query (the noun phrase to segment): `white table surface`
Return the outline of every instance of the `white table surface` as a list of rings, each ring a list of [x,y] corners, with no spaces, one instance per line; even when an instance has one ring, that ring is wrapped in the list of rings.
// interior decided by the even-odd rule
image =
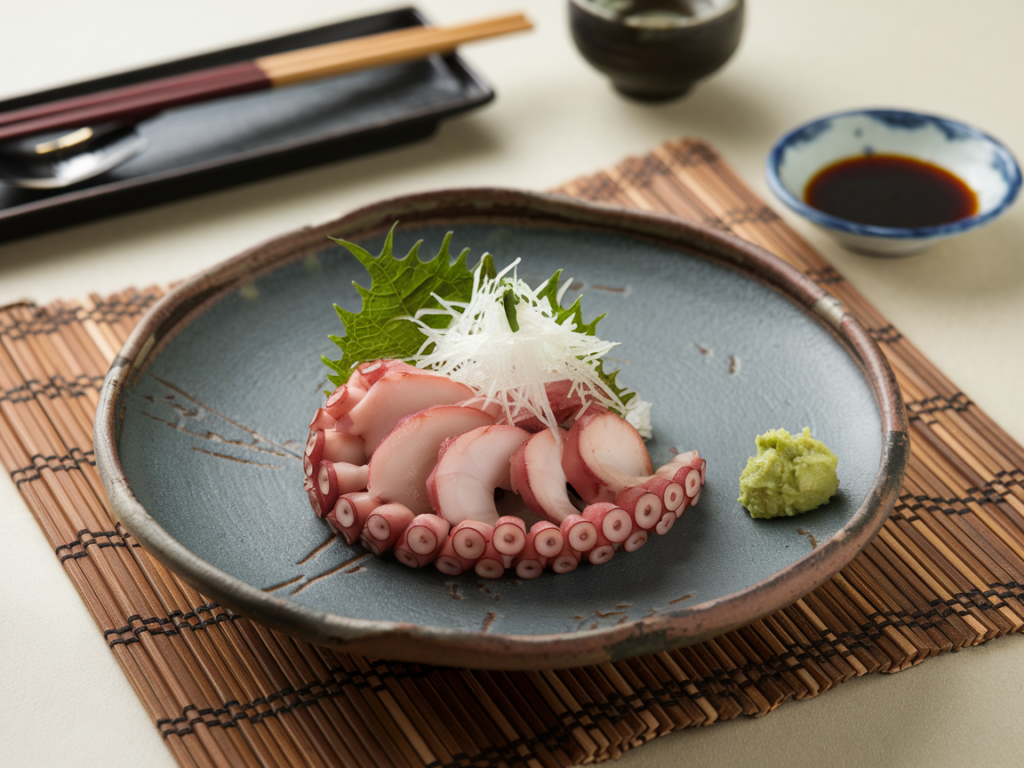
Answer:
[[[452,23],[504,11],[526,10],[538,27],[531,33],[467,46],[462,54],[498,92],[494,104],[445,123],[429,141],[0,246],[0,304],[24,298],[47,300],[178,280],[277,234],[391,195],[446,186],[493,185],[545,189],[684,135],[709,140],[757,192],[774,205],[763,179],[763,158],[776,137],[798,123],[829,112],[864,106],[908,107],[962,119],[993,134],[1023,153],[1024,2],[1008,0],[967,3],[950,0],[870,0],[842,3],[813,0],[753,0],[743,41],[733,61],[684,100],[653,106],[624,101],[580,58],[570,42],[563,0],[418,0],[418,6],[436,22]],[[623,757],[622,766],[941,766],[1024,764],[1018,733],[1024,700],[1024,639],[1009,637],[896,674],[857,679],[811,701],[789,703],[767,718],[727,723],[661,738]],[[0,765],[171,766],[175,764],[12,483],[0,480],[0,517],[8,544],[0,561]],[[936,364],[1020,443],[1024,437],[1024,205],[989,226],[911,259],[879,260],[846,253],[778,206],[774,207]],[[374,0],[259,2],[238,0],[180,0],[166,4],[121,0],[56,0],[32,4],[8,1],[0,12],[0,99],[399,6]]]

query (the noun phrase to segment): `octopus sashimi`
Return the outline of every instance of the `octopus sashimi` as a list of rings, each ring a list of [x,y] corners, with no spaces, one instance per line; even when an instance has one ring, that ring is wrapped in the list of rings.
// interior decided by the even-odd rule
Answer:
[[[566,381],[546,388],[553,412],[569,429],[541,429],[528,417],[514,414],[509,424],[505,409],[446,377],[396,361],[384,360],[359,366],[314,415],[304,455],[304,484],[314,511],[351,545],[357,541],[379,556],[391,550],[398,561],[413,568],[431,564],[450,576],[472,570],[481,578],[496,578],[510,569],[520,578],[536,578],[545,570],[570,573],[583,559],[594,565],[609,561],[616,551],[635,552],[653,533],[666,534],[679,516],[699,499],[705,478],[705,461],[693,450],[654,470],[641,435],[620,416],[594,403],[585,409]],[[543,520],[529,527],[517,516],[500,517],[495,500],[500,493],[514,493]]]

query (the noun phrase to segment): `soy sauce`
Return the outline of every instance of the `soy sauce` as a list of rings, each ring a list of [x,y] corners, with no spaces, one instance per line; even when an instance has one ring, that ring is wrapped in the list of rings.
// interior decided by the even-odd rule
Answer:
[[[808,184],[805,191],[805,200],[809,205],[822,211],[853,222],[884,227],[911,228],[941,225],[974,215],[978,209],[977,196],[963,181],[951,173],[935,165],[904,156],[876,154],[842,160],[819,171]]]

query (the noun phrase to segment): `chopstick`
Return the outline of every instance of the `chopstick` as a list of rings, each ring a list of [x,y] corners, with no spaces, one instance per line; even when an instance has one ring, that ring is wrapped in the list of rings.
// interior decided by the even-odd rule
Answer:
[[[113,120],[131,122],[171,107],[242,93],[279,87],[374,67],[421,59],[435,53],[448,53],[463,43],[530,29],[533,25],[522,13],[516,13],[447,27],[417,26],[260,57],[244,62],[199,70],[0,113],[0,142],[64,128],[74,128]]]

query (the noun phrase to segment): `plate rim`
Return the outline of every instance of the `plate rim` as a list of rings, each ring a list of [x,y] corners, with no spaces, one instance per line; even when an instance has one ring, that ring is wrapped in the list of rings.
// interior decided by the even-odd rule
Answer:
[[[601,663],[696,643],[767,616],[811,592],[852,560],[880,529],[898,497],[910,450],[907,420],[895,375],[877,344],[846,307],[803,273],[760,247],[719,230],[667,215],[577,200],[562,195],[487,187],[438,190],[391,198],[362,207],[322,224],[291,231],[255,246],[175,286],[144,315],[112,363],[102,388],[93,432],[97,467],[114,514],[147,551],[197,590],[235,612],[311,642],[339,646],[346,652],[396,660],[495,669],[539,669]],[[736,268],[781,293],[833,332],[872,388],[881,419],[882,445],[879,467],[868,494],[848,522],[826,541],[761,582],[715,599],[671,609],[618,626],[548,635],[493,634],[389,621],[348,618],[281,598],[251,585],[205,561],[171,536],[136,499],[119,461],[116,446],[122,394],[155,353],[212,302],[254,278],[323,249],[327,236],[363,237],[387,230],[396,219],[409,226],[451,218],[510,219],[537,225],[547,223],[601,229],[660,242]]]

